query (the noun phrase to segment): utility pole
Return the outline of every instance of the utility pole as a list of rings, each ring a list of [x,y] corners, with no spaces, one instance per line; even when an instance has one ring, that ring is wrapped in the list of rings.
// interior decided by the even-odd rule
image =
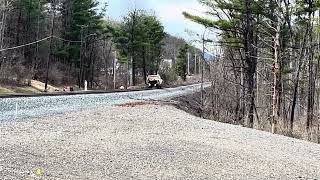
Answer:
[[[128,89],[130,82],[130,74],[129,76],[130,72],[130,67],[129,62],[130,60],[128,55],[128,57],[125,65],[126,67],[125,66],[126,70],[125,77],[126,81],[125,84],[125,88]]]
[[[196,76],[197,70],[197,55],[195,52],[194,61],[194,73]]]
[[[134,58],[134,52],[135,50],[133,46],[135,36],[134,31],[135,33],[135,27],[137,16],[138,10],[135,8],[133,12],[132,18],[131,31],[131,36],[130,43],[131,41],[130,54],[129,52],[130,57],[131,69],[129,68],[130,71],[129,76],[130,74],[129,81],[129,86],[135,85],[136,83],[136,79],[135,75],[136,69],[136,60]],[[130,68],[129,64],[128,62],[128,65]],[[135,4],[135,1],[134,2]]]
[[[190,75],[190,54],[188,51],[187,56],[188,56],[187,59],[188,57],[187,62],[187,75]]]
[[[43,91],[47,92],[48,90],[48,84],[50,63],[52,59],[52,53],[53,39],[55,24],[55,20],[56,16],[55,12],[56,8],[55,0],[53,0],[52,4],[53,18],[52,16],[51,30],[50,39],[49,52],[46,65],[46,71],[45,86],[45,90]]]
[[[83,43],[84,39],[83,34],[84,36],[84,28],[88,26],[85,25],[77,25],[80,26],[81,30],[80,28],[80,44],[79,59],[79,67],[80,65],[79,69],[80,67],[79,72],[79,78],[78,76],[79,82],[79,88],[81,88],[82,81],[83,71],[82,73],[83,69],[83,64],[82,60],[83,52],[82,54],[83,47]]]
[[[176,67],[176,51],[174,48],[173,57],[173,62],[172,66],[175,73]]]
[[[207,28],[205,28],[205,29],[202,36],[202,57],[200,65],[201,63],[201,111],[202,111],[203,111],[204,108],[204,69],[205,53],[205,36]],[[202,112],[201,113],[201,117],[202,115],[203,112]]]
[[[82,83],[83,79],[83,59],[82,61],[83,57],[83,49],[86,49],[86,47],[82,47],[87,44],[84,44],[86,40],[86,38],[92,35],[96,35],[94,34],[92,34],[88,36],[84,37],[84,29],[89,27],[87,26],[89,25],[76,25],[79,26],[81,28],[80,31],[80,43],[79,60],[80,69],[79,72],[79,78],[78,76],[79,82],[79,88],[81,88],[81,85],[83,82]]]
[[[80,40],[81,38],[80,42],[80,46],[79,57],[79,67],[80,65],[79,70],[79,78],[78,76],[79,80],[79,88],[81,88],[82,78],[81,79],[82,73],[82,57],[83,41],[83,32],[84,26],[81,26],[80,35]]]
[[[203,46],[202,53],[202,58],[200,63],[201,65],[201,103],[203,109],[204,106],[204,62],[203,64],[205,57],[205,49],[204,34],[203,37],[202,42]]]
[[[114,52],[113,68],[113,79],[114,91],[116,88],[116,65],[117,51]]]
[[[133,65],[134,67],[133,56],[134,55],[131,55],[130,60],[131,64],[130,79],[130,85],[131,87],[134,83],[133,84],[134,78],[134,72],[135,74],[134,70]]]
[[[198,74],[201,74],[201,56],[199,56],[198,59],[198,68],[199,66],[198,70]]]

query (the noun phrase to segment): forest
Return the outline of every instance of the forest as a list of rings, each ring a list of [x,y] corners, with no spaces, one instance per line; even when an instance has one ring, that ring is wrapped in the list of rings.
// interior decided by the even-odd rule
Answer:
[[[219,41],[214,44],[223,50],[223,56],[210,64],[210,79],[212,84],[211,88],[205,91],[205,96],[200,97],[202,104],[202,113],[205,117],[238,125],[265,130],[276,133],[304,139],[319,143],[320,139],[319,133],[320,97],[320,88],[319,70],[320,58],[319,53],[320,43],[320,1],[315,0],[209,0],[199,0],[199,2],[209,10],[202,17],[188,12],[183,13],[186,18],[201,25],[208,31],[218,31]]]
[[[45,83],[45,91],[49,90],[48,85],[63,86],[76,86],[79,90],[83,87],[86,80],[90,89],[115,89],[121,86],[127,87],[144,84],[147,74],[160,73],[169,83],[178,79],[179,69],[169,68],[162,64],[162,59],[174,59],[180,48],[187,42],[181,38],[172,36],[164,31],[164,27],[155,13],[134,8],[118,22],[107,18],[108,4],[100,4],[95,0],[1,0],[0,47],[0,80],[1,84],[28,84],[32,80],[37,80]],[[187,49],[192,54],[199,53],[193,46]]]

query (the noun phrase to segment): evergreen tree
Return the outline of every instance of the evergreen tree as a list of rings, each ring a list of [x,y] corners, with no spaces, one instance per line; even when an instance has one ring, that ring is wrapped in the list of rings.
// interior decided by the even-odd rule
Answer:
[[[161,60],[162,60],[162,54],[163,50],[162,45],[162,41],[165,36],[164,29],[160,21],[154,15],[148,16],[150,15],[144,15],[142,21],[142,44],[141,42],[142,47],[140,49],[140,53],[142,57],[142,67],[144,74],[145,81],[146,81],[146,77],[149,71],[150,72],[158,72]]]
[[[138,51],[139,45],[140,42],[141,44],[141,38],[139,39],[140,34],[141,18],[142,11],[140,10],[134,9],[133,11],[129,12],[127,16],[123,18],[123,21],[120,26],[117,30],[115,35],[116,35],[115,41],[117,45],[117,46],[120,50],[122,57],[126,56],[127,58],[127,64],[128,72],[126,73],[127,77],[127,85],[135,85],[136,81],[135,79],[136,69],[136,55]],[[129,77],[130,72],[131,76]]]
[[[151,71],[155,72],[158,71],[161,59],[162,51],[162,40],[164,37],[164,29],[160,21],[153,15],[148,15],[145,11],[139,10],[134,10],[127,15],[124,19],[120,27],[116,32],[116,36],[115,41],[119,50],[123,56],[127,56],[128,71],[131,71],[132,77],[131,76],[132,85],[136,85],[136,79],[137,69],[143,68],[144,77],[145,75],[146,77],[147,71]]]
[[[87,56],[88,47],[90,46],[90,39],[94,35],[100,35],[103,29],[102,24],[102,18],[101,14],[98,14],[96,9],[100,3],[94,0],[65,0],[62,5],[62,10],[63,28],[62,30],[64,39],[75,41],[82,41],[81,45],[77,43],[64,42],[63,47],[57,52],[57,56],[76,65],[79,70],[78,81],[80,87],[84,80],[88,78],[86,71],[89,69],[90,63]]]
[[[177,57],[176,68],[176,73],[185,81],[186,81],[187,71],[187,51],[188,53],[189,45],[187,44],[185,44],[180,48],[179,53]]]

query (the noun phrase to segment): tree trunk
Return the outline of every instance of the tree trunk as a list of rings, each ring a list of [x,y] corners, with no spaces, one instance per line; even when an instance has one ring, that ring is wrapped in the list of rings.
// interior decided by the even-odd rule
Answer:
[[[298,61],[298,65],[296,69],[296,75],[294,81],[293,98],[291,109],[290,120],[290,127],[289,132],[292,137],[293,134],[293,129],[295,113],[295,109],[297,101],[298,95],[298,89],[300,76],[302,65],[303,67],[303,58],[304,58],[306,53],[305,52],[306,42],[307,36],[309,32],[309,23],[307,23],[307,27],[306,32],[304,36],[301,50],[300,55]]]
[[[17,27],[16,40],[16,45],[20,45],[20,35],[21,25],[22,11],[23,10],[19,9],[19,14],[17,23]]]
[[[256,71],[256,58],[255,60],[254,55],[253,44],[254,40],[252,24],[252,14],[251,10],[252,4],[252,0],[245,0],[246,23],[246,27],[244,33],[245,39],[244,43],[245,57],[247,68],[246,66],[247,84],[248,92],[247,97],[249,103],[248,110],[248,127],[253,128],[254,119],[254,115],[255,97],[255,91],[254,93],[255,87],[255,82],[254,78]]]
[[[313,60],[314,56],[313,43],[313,23],[311,23],[314,18],[314,13],[310,12],[309,13],[309,17],[310,27],[311,29],[309,33],[309,39],[311,47],[310,48],[310,56],[308,62],[309,83],[308,90],[308,100],[307,111],[307,115],[306,130],[309,137],[310,133],[310,128],[312,128],[314,113],[314,100],[315,88],[314,69]],[[313,3],[312,1],[309,1],[309,7],[311,8]]]
[[[276,133],[278,120],[277,118],[278,116],[278,104],[279,97],[278,99],[279,88],[278,83],[279,85],[280,69],[279,57],[280,45],[280,13],[278,9],[280,5],[280,2],[278,2],[276,9],[276,13],[275,13],[277,17],[276,26],[276,34],[274,40],[274,48],[273,46],[274,53],[273,72],[273,83],[272,87],[273,91],[272,100],[272,133]]]
[[[55,26],[56,10],[56,6],[55,1],[53,1],[52,6],[53,14],[51,26],[50,41],[49,49],[49,53],[47,61],[46,70],[45,86],[45,90],[43,91],[47,92],[48,90],[48,86],[49,74],[50,64],[52,60],[52,54],[53,42],[53,38]]]
[[[9,11],[9,2],[7,1],[4,2],[3,9],[1,11],[1,16],[0,33],[0,49],[3,49],[4,47],[4,39],[6,27],[7,19],[8,14],[7,14]],[[0,61],[0,81],[3,77],[2,78],[3,74],[2,76],[3,68],[4,70],[3,66],[6,62],[5,61],[5,56],[4,58],[1,51],[0,56],[1,60]]]

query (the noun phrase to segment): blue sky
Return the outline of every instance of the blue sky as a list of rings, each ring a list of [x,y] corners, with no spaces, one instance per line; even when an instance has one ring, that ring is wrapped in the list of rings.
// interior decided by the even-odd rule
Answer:
[[[197,0],[98,0],[102,3],[107,2],[108,5],[107,16],[112,19],[121,21],[122,17],[126,15],[128,11],[132,10],[135,6],[138,9],[142,9],[153,12],[158,16],[160,20],[163,24],[166,32],[172,35],[181,37],[185,39],[190,40],[195,39],[195,37],[186,32],[186,29],[190,30],[193,32],[201,34],[203,30],[202,26],[188,20],[183,17],[182,12],[185,11],[195,14],[201,15],[201,12],[204,12],[206,9],[197,2]]]

